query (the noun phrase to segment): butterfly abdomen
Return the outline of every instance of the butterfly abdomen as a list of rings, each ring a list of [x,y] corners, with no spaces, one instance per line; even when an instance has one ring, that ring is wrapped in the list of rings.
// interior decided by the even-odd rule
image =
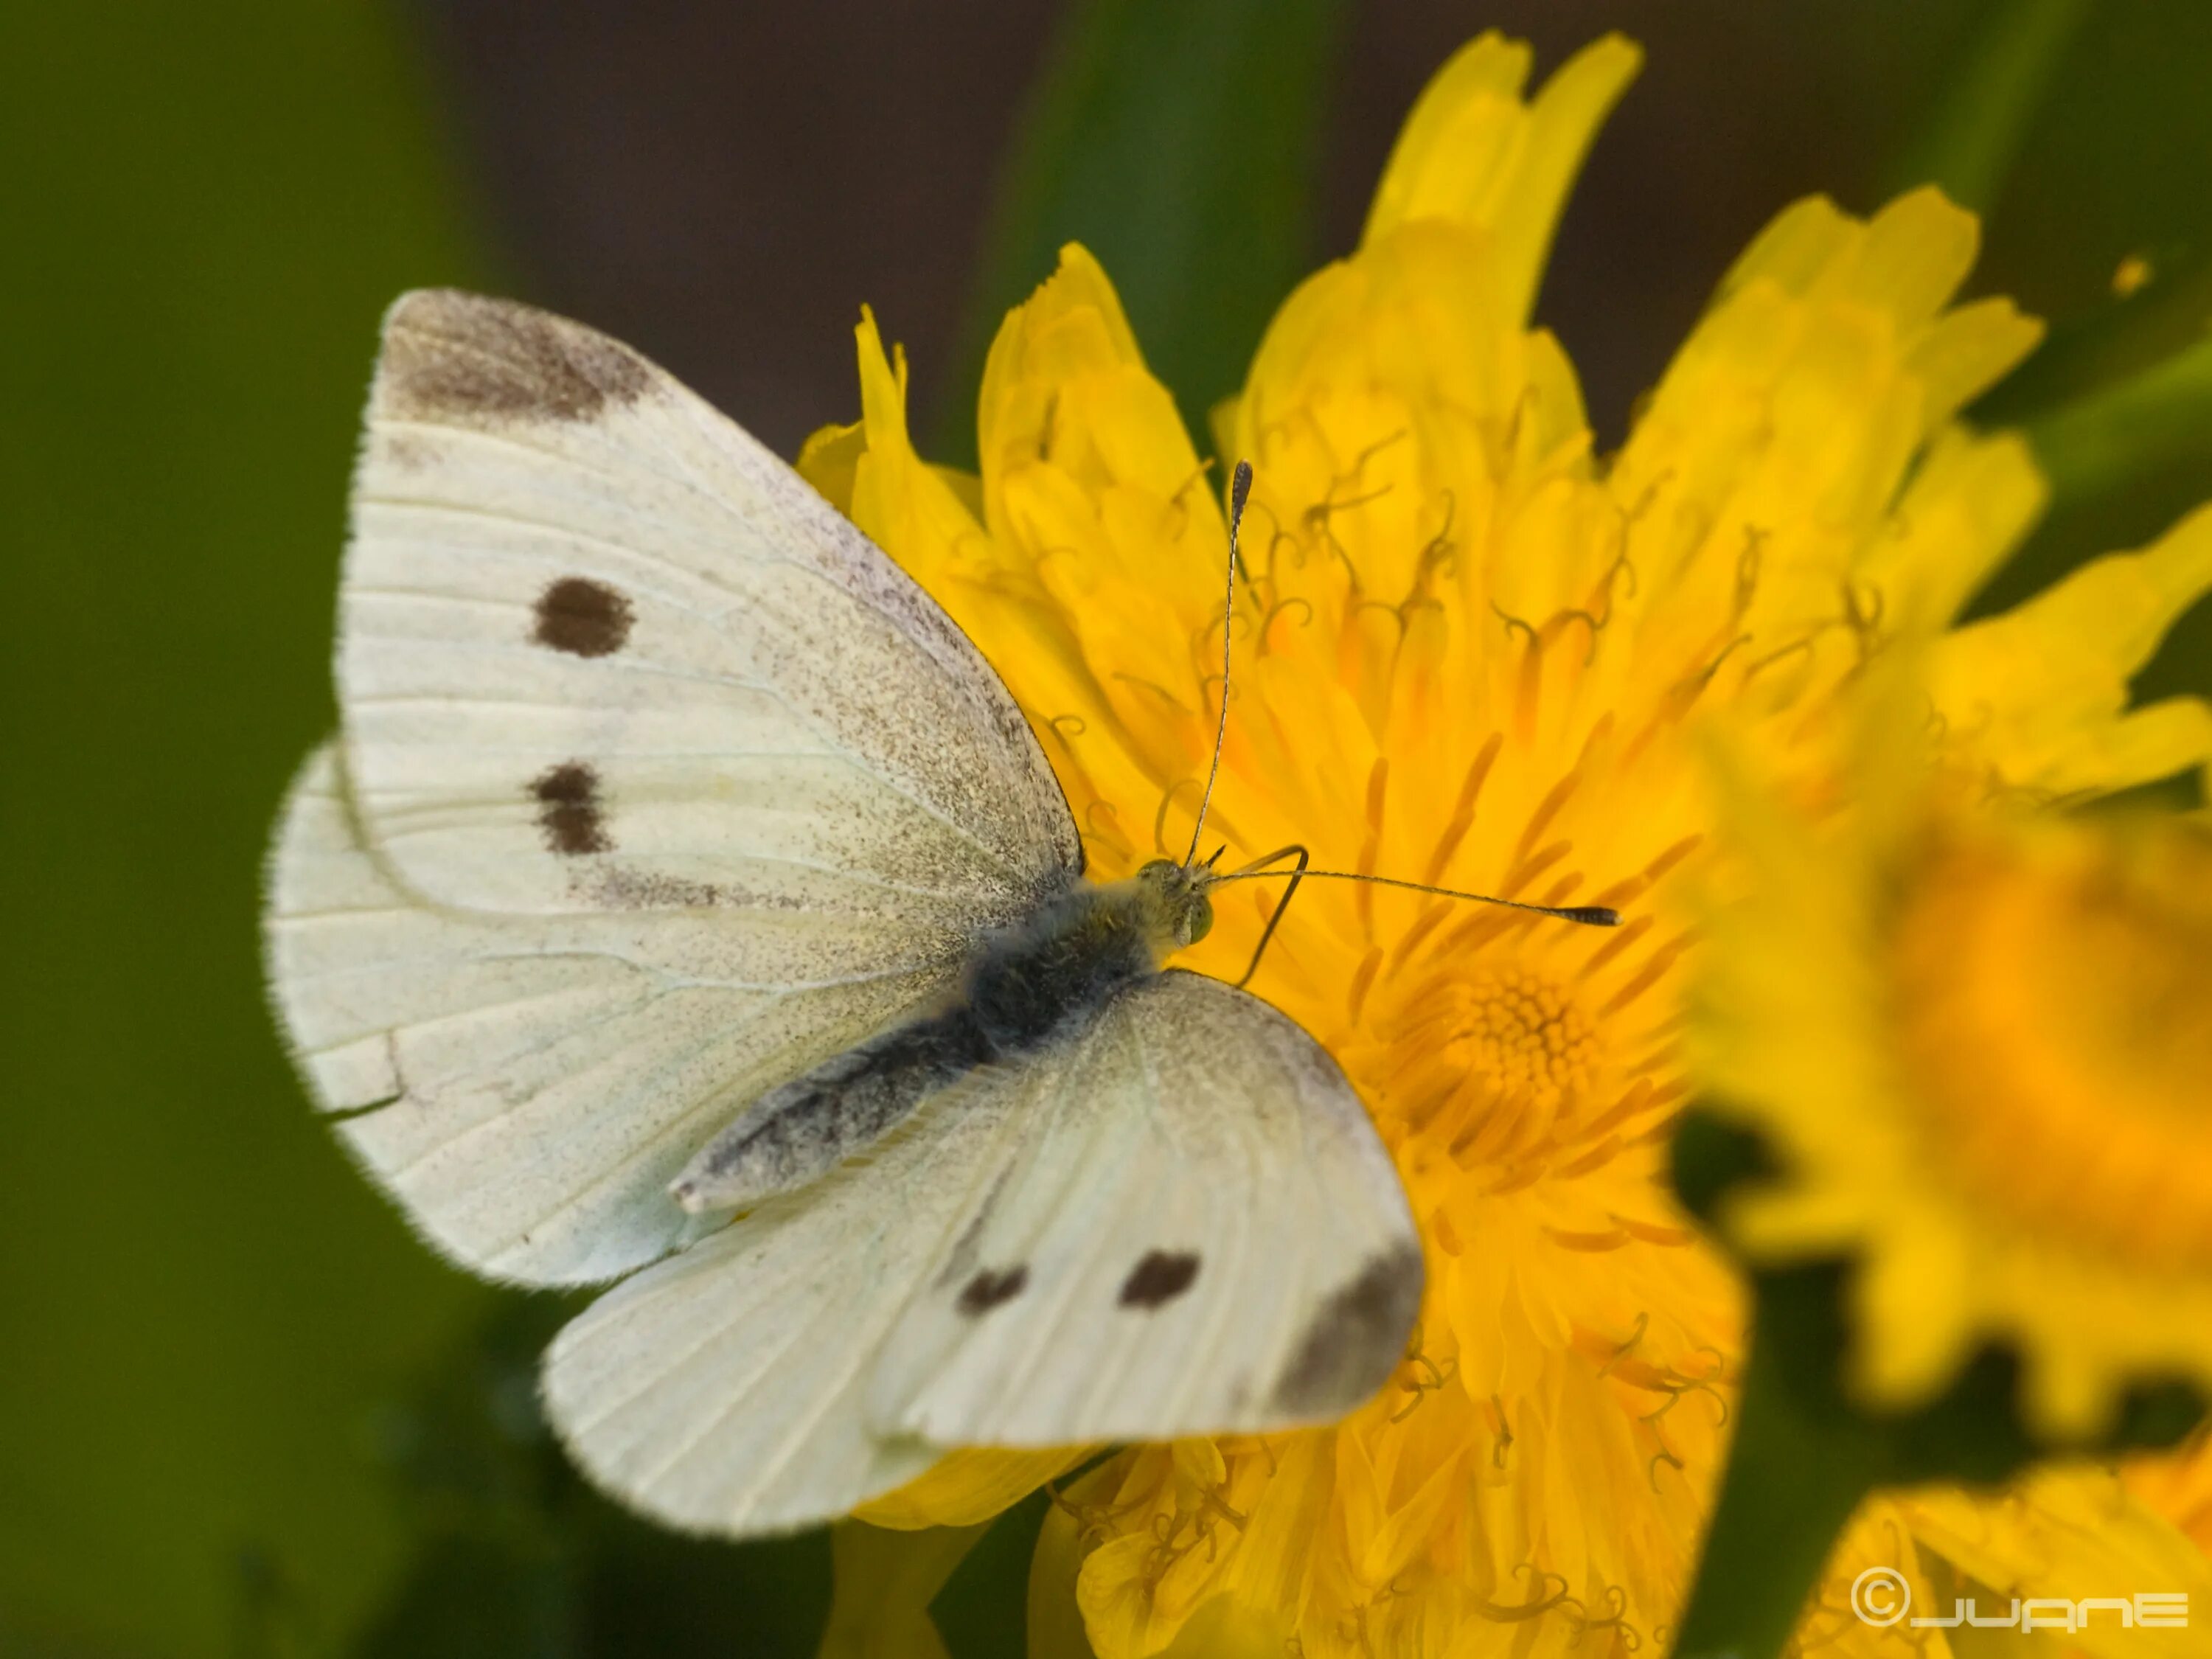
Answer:
[[[1076,887],[1040,906],[1028,919],[980,939],[968,969],[965,1000],[892,1026],[758,1098],[696,1154],[671,1190],[692,1212],[744,1206],[812,1182],[896,1127],[928,1094],[979,1066],[1035,1051],[1067,1026],[1089,1022],[1120,988],[1157,971],[1163,945],[1157,916],[1135,884]]]
[[[671,1189],[688,1211],[737,1208],[808,1183],[877,1140],[907,1116],[924,1097],[992,1058],[992,1047],[970,1008],[959,1005],[891,1027],[760,1097],[698,1153]]]

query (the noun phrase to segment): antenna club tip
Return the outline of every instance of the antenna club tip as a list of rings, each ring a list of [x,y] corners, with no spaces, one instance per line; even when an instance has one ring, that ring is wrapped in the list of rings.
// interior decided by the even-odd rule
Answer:
[[[1244,507],[1253,482],[1253,469],[1249,460],[1240,459],[1234,468],[1230,493],[1231,516],[1233,520],[1240,516]]]
[[[1565,919],[1585,925],[1610,927],[1620,926],[1621,919],[1619,912],[1608,907],[1596,906],[1560,908],[1556,913]]]

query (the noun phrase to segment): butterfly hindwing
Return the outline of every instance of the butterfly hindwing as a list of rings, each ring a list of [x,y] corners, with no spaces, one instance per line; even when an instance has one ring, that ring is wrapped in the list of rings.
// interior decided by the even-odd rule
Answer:
[[[508,301],[427,290],[403,297],[388,314],[368,415],[342,597],[338,681],[349,779],[370,841],[407,885],[437,903],[514,913],[688,908],[817,909],[963,929],[1015,914],[1080,860],[1065,800],[1019,711],[986,663],[936,605],[780,459],[636,352],[580,325]]]
[[[1043,1446],[1278,1428],[1341,1415],[1380,1389],[1401,1358],[1423,1285],[1419,1249],[1389,1157],[1340,1072],[1297,1025],[1241,991],[1173,972],[1122,993],[1091,1024],[1016,1063],[984,1068],[933,1094],[890,1137],[815,1186],[769,1200],[719,1233],[614,1289],[563,1330],[548,1357],[544,1393],[556,1428],[593,1479],[627,1501],[676,1524],[738,1534],[803,1525],[838,1515],[915,1476],[952,1445]]]
[[[528,1282],[579,1282],[614,1277],[726,1218],[686,1217],[666,1187],[700,1146],[761,1091],[854,1043],[951,982],[957,963],[917,940],[839,918],[663,915],[496,916],[430,907],[400,884],[364,842],[334,744],[313,756],[293,787],[271,861],[265,948],[276,1003],[313,1091],[356,1154],[441,1250],[480,1272]]]
[[[866,1409],[869,1362],[927,1279],[945,1242],[978,1196],[974,1184],[1001,1164],[1051,1075],[1037,1068],[977,1073],[935,1095],[869,1153],[804,1190],[769,1200],[707,1240],[611,1290],[562,1330],[546,1358],[544,1388],[550,1417],[565,1443],[597,1482],[626,1501],[678,1526],[741,1534],[805,1526],[837,1516],[922,1473],[943,1451],[914,1436],[873,1432]]]
[[[878,1432],[955,1444],[1033,1446],[1268,1429],[1339,1417],[1376,1393],[1402,1358],[1424,1284],[1418,1237],[1393,1164],[1364,1109],[1334,1061],[1292,1021],[1246,993],[1191,973],[1169,971],[1119,993],[1080,1037],[1047,1053],[1049,1085],[915,1302],[888,1338],[870,1383],[869,1415]]]

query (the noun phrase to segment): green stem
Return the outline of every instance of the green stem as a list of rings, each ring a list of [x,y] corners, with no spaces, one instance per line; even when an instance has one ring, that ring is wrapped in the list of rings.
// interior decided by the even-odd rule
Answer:
[[[2150,471],[2212,449],[2212,339],[2202,339],[2131,377],[2096,390],[2036,421],[2027,433],[2060,501],[2069,502],[2111,493]]]
[[[1893,181],[1899,190],[1929,182],[1939,184],[1953,199],[1987,218],[1995,207],[2039,107],[2088,9],[2087,0],[1999,0],[1971,43],[1938,104],[1893,167]]]
[[[1697,1578],[1674,1650],[1675,1659],[1773,1659],[1790,1636],[1840,1532],[1874,1484],[1881,1455],[1871,1433],[1814,1409],[1783,1376],[1789,1342],[1755,1336],[1745,1377],[1737,1425]]]

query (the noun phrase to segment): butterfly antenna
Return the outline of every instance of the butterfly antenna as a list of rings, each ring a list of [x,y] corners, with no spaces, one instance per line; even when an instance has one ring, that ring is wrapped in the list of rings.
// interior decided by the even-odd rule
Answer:
[[[1237,544],[1239,526],[1252,483],[1253,472],[1249,461],[1240,459],[1237,464],[1231,485],[1228,534],[1229,546],[1224,611],[1224,639],[1221,702],[1209,772],[1190,845],[1183,863],[1187,869],[1194,865],[1212,794],[1218,777],[1228,711],[1231,649],[1231,627],[1233,617],[1236,573],[1238,562]]]
[[[1306,870],[1302,862],[1296,872],[1250,867],[1214,878],[1214,884],[1280,875],[1291,875],[1294,881],[1324,879],[1355,881],[1447,897],[1496,905],[1594,927],[1614,927],[1620,924],[1620,912],[1607,906],[1550,906],[1364,873]]]

